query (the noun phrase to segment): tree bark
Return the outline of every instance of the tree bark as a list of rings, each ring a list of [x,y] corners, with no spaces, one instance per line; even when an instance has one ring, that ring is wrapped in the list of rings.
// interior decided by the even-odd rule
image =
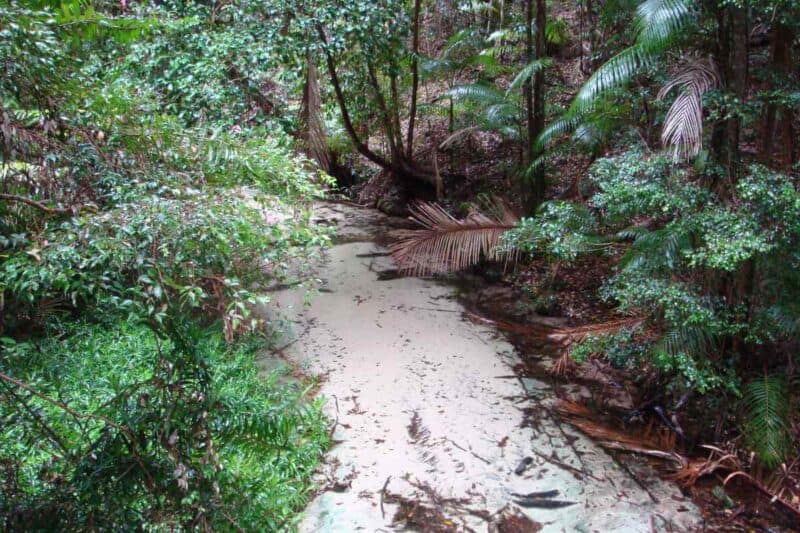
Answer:
[[[534,122],[534,141],[544,131],[545,117],[545,74],[544,69],[538,69],[534,75],[533,86],[534,114],[533,118]],[[537,0],[536,15],[536,59],[541,59],[545,57],[546,53],[546,0]],[[532,173],[534,199],[536,207],[544,200],[545,182],[544,167],[540,164]],[[542,155],[534,149],[533,160]]]
[[[417,182],[425,185],[429,189],[435,187],[438,179],[434,170],[429,170],[415,165],[406,158],[404,152],[397,150],[396,136],[386,104],[379,87],[376,73],[371,65],[367,64],[369,82],[375,91],[376,102],[382,115],[385,133],[390,142],[391,161],[371,150],[359,137],[354,127],[348,110],[347,103],[338,75],[334,58],[328,46],[328,41],[324,29],[320,23],[316,27],[325,57],[329,76],[334,89],[335,98],[340,111],[341,118],[346,132],[358,153],[387,171],[404,180]]]
[[[526,113],[527,139],[526,161],[529,165],[534,160],[534,145],[536,133],[535,129],[534,108],[534,96],[533,79],[529,76],[524,85],[524,92]],[[526,61],[529,63],[533,60],[534,56],[535,45],[533,32],[534,12],[534,0],[526,0],[525,9],[525,23]],[[535,207],[534,195],[529,183],[525,183],[525,209],[531,212]],[[523,183],[529,178],[523,177]]]

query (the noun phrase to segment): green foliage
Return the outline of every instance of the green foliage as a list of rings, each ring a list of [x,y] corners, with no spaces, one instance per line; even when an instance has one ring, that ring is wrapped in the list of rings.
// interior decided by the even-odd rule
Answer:
[[[0,501],[0,513],[10,519],[10,528],[76,530],[90,528],[123,530],[198,522],[216,530],[232,528],[280,530],[287,526],[308,496],[308,482],[327,439],[318,405],[302,402],[303,390],[294,385],[278,385],[277,377],[263,380],[253,362],[260,344],[251,342],[228,348],[219,335],[182,328],[188,345],[175,344],[133,320],[123,322],[54,324],[53,335],[41,341],[15,342],[5,337],[0,370],[31,388],[21,389],[6,381],[0,382],[0,455],[3,459],[4,480],[12,480]]]
[[[307,207],[328,181],[313,174],[309,162],[294,155],[283,125],[292,123],[257,104],[273,71],[267,59],[278,52],[258,48],[268,31],[262,27],[261,6],[216,8],[193,2],[124,5],[83,2],[35,2],[38,12],[15,2],[0,5],[0,57],[4,75],[0,85],[0,258],[0,478],[0,511],[5,529],[112,530],[285,530],[291,527],[311,488],[310,476],[328,439],[318,403],[308,401],[300,387],[262,379],[254,358],[263,346],[246,333],[270,334],[255,312],[267,285],[303,275],[303,260],[327,243],[326,233],[309,222]],[[248,78],[231,79],[230,63]]]
[[[521,110],[516,95],[504,92],[493,86],[487,84],[477,83],[455,87],[446,93],[456,102],[460,103],[459,109],[462,113],[462,119],[469,125],[453,134],[456,136],[463,132],[469,132],[476,128],[499,133],[504,136],[511,139],[521,139]]]
[[[604,335],[589,335],[580,342],[570,347],[570,356],[579,363],[587,362],[591,356],[600,355],[604,357],[618,368],[635,369],[645,360],[646,350],[637,337],[637,330],[632,328],[624,328],[619,331]]]
[[[788,400],[788,388],[785,376],[765,375],[746,384],[743,390],[741,405],[743,416],[744,432],[748,445],[756,452],[763,463],[770,468],[778,466],[787,456],[791,448],[791,436],[789,426],[789,418],[790,408]]]
[[[550,201],[540,206],[536,217],[523,218],[515,228],[506,233],[504,237],[506,246],[529,253],[539,251],[556,260],[573,260],[579,255],[600,245],[599,241],[593,235],[597,222],[595,216],[581,204],[559,201]]]
[[[40,302],[64,301],[75,307],[90,305],[126,309],[136,306],[140,312],[161,320],[163,306],[176,302],[189,307],[215,310],[233,332],[246,324],[254,328],[247,305],[256,303],[257,297],[251,290],[268,272],[271,278],[280,278],[287,258],[303,248],[324,243],[324,238],[295,223],[276,203],[271,210],[234,193],[219,192],[212,199],[198,193],[181,199],[148,198],[110,210],[65,222],[41,235],[44,245],[30,248],[13,256],[1,265],[4,291],[19,295],[16,305],[7,309],[19,320],[34,315]]]
[[[691,183],[686,183],[686,171],[672,164],[668,158],[660,155],[650,156],[642,151],[634,148],[615,157],[598,159],[590,168],[589,179],[599,189],[592,197],[591,202],[594,207],[601,210],[606,224],[623,224],[637,215],[662,219],[686,213],[709,201],[709,195],[706,189]]]
[[[621,364],[621,354],[630,353],[634,364],[641,357],[663,376],[703,393],[722,388],[736,395],[739,380],[729,374],[744,354],[723,352],[724,343],[736,337],[756,346],[797,337],[800,312],[793,296],[798,286],[796,243],[800,237],[797,178],[753,165],[732,192],[735,201],[727,203],[688,170],[664,156],[631,149],[613,157],[596,160],[589,173],[588,203],[547,202],[533,218],[526,218],[507,234],[507,244],[525,252],[541,254],[552,259],[571,261],[583,254],[605,252],[616,258],[617,272],[603,286],[600,293],[607,301],[617,303],[621,312],[648,317],[659,336],[638,341],[641,351],[628,350],[632,339],[609,336],[575,350],[581,358],[595,350],[615,355],[615,364]],[[731,274],[741,277],[748,272],[762,288],[745,301],[711,291],[707,280],[722,279]]]

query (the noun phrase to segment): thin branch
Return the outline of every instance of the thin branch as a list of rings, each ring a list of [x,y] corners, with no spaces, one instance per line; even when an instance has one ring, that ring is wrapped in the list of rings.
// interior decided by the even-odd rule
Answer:
[[[62,215],[71,214],[74,212],[72,208],[51,208],[42,203],[27,197],[12,194],[0,193],[0,200],[19,203],[22,203],[40,210],[48,214],[57,214]]]
[[[65,404],[54,399],[38,391],[29,385],[0,371],[0,379],[18,387],[61,409],[77,419],[89,419],[101,421],[126,435],[129,439],[132,454],[146,476],[148,486],[152,491],[156,486],[155,481],[145,466],[141,458],[136,452],[135,437],[129,429],[118,424],[105,416],[86,413],[80,413],[70,408]]]

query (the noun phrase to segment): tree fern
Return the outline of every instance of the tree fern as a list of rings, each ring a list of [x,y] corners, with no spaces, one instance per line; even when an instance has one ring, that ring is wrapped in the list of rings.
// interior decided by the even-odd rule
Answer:
[[[744,418],[743,427],[745,440],[748,445],[766,466],[772,468],[780,464],[790,451],[791,445],[791,436],[789,430],[789,400],[786,379],[780,375],[766,375],[748,383],[744,388],[741,403],[742,411]]]

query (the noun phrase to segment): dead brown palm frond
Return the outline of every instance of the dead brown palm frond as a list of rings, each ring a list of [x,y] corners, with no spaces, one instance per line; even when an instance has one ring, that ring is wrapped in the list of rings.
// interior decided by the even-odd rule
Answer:
[[[714,473],[720,470],[726,471],[741,470],[741,464],[735,454],[727,452],[714,446],[702,445],[701,447],[708,449],[710,453],[707,458],[693,458],[687,461],[682,467],[668,477],[672,480],[680,484],[685,487],[693,486],[700,478]]]
[[[568,354],[571,346],[582,342],[589,336],[593,336],[597,337],[614,334],[625,328],[636,328],[644,322],[644,318],[639,317],[628,318],[581,326],[564,328],[551,328],[547,333],[545,337],[550,344],[559,348]]]
[[[327,172],[331,171],[331,163],[326,136],[318,76],[316,66],[310,54],[307,61],[306,81],[304,85],[300,114],[301,133],[304,142],[307,155],[317,162],[320,168]]]
[[[496,200],[493,214],[486,214],[475,210],[462,221],[453,217],[438,204],[425,202],[418,202],[411,207],[412,219],[424,229],[395,231],[394,235],[398,240],[391,247],[391,253],[401,271],[414,275],[421,275],[457,271],[476,264],[483,258],[489,260],[514,260],[516,253],[512,250],[503,249],[500,245],[503,234],[514,227],[518,219],[509,208]]]
[[[709,61],[691,60],[680,73],[662,87],[658,94],[658,99],[664,99],[674,88],[679,88],[680,92],[666,114],[662,134],[662,141],[665,146],[672,146],[675,159],[693,157],[701,151],[703,143],[703,115],[702,100],[704,93],[718,84],[719,77],[715,68]]]
[[[682,468],[687,464],[687,459],[681,455],[673,451],[665,449],[664,443],[651,437],[643,435],[636,435],[616,429],[608,425],[591,418],[593,414],[576,402],[561,400],[556,405],[557,412],[570,424],[597,442],[604,448],[650,456],[675,463],[677,468]]]

